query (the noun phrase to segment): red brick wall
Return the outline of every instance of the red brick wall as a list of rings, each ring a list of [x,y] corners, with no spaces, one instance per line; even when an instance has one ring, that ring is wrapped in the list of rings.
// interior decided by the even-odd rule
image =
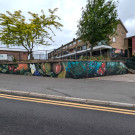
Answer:
[[[133,37],[132,40],[132,55],[135,55],[135,37]]]
[[[28,53],[27,52],[23,52],[13,51],[8,51],[0,50],[0,54],[8,54],[13,55],[16,60],[20,60],[20,61],[24,60],[28,60]]]

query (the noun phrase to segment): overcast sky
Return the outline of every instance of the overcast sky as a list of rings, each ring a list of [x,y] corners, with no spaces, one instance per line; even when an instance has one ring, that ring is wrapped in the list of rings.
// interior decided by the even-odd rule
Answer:
[[[35,12],[36,13],[40,13],[41,9],[42,9],[46,12],[44,13],[48,13],[48,9],[60,8],[56,14],[61,18],[61,21],[60,21],[63,25],[62,31],[57,30],[56,32],[55,30],[56,37],[53,38],[55,42],[51,44],[54,44],[48,48],[48,47],[45,46],[43,47],[38,47],[35,49],[49,49],[56,48],[71,41],[73,38],[77,38],[75,34],[77,30],[77,22],[81,16],[81,12],[82,12],[81,8],[84,7],[85,7],[87,0],[0,0],[0,12],[3,13],[7,10],[11,12],[15,11],[16,10],[22,10],[23,14],[28,18],[27,11]],[[119,0],[118,9],[119,18],[121,19],[128,31],[128,32],[127,36],[131,36],[135,35],[135,0]]]

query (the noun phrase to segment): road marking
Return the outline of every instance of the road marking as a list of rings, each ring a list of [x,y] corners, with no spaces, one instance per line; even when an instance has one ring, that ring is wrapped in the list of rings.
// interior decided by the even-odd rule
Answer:
[[[131,110],[123,109],[108,107],[101,106],[91,105],[78,103],[68,102],[59,101],[51,100],[36,98],[25,97],[21,96],[17,96],[4,94],[0,94],[0,97],[3,98],[11,99],[16,100],[26,101],[31,102],[42,103],[56,105],[63,106],[72,107],[84,109],[96,110],[100,111],[104,111],[118,113],[131,115],[135,115],[135,110]]]

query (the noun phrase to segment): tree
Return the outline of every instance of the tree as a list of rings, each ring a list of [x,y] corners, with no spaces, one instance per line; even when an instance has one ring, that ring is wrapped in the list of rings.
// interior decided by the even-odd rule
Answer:
[[[41,13],[40,17],[38,14],[30,12],[27,13],[33,18],[28,20],[30,21],[26,21],[26,18],[23,16],[21,11],[16,11],[13,13],[8,12],[10,11],[6,11],[7,14],[4,14],[0,13],[0,27],[1,25],[0,34],[0,39],[2,42],[2,43],[7,45],[7,47],[12,46],[23,46],[28,52],[29,55],[30,53],[30,59],[32,59],[32,53],[34,45],[49,45],[48,41],[47,41],[48,39],[52,41],[52,35],[55,36],[54,31],[53,33],[52,27],[61,30],[62,24],[57,21],[61,19],[59,17],[55,15],[56,10],[57,12],[57,7],[53,10],[49,9],[49,17],[46,16],[43,10],[41,10],[42,15]]]
[[[118,16],[117,11],[117,6],[116,2],[113,2],[113,0],[108,0],[106,3],[106,0],[88,0],[87,3],[86,7],[83,9],[82,10],[82,16],[80,20],[79,19],[78,29],[76,34],[85,42],[87,41],[91,44],[90,47],[90,56],[92,55],[93,47],[97,45],[99,42],[104,41],[108,44],[110,43],[110,37],[115,34],[116,34],[115,31],[119,22],[117,19]]]

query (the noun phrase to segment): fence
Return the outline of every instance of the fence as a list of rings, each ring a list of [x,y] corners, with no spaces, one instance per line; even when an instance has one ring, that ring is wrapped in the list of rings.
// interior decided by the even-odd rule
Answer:
[[[128,68],[133,69],[135,70],[135,56],[132,58],[130,58],[126,60],[126,63],[125,63]]]
[[[48,58],[48,54],[33,54],[34,59],[43,60],[47,60]]]
[[[54,50],[36,50],[38,51],[34,51],[33,54],[34,59],[39,60],[47,60],[48,58],[48,53],[49,53]]]

